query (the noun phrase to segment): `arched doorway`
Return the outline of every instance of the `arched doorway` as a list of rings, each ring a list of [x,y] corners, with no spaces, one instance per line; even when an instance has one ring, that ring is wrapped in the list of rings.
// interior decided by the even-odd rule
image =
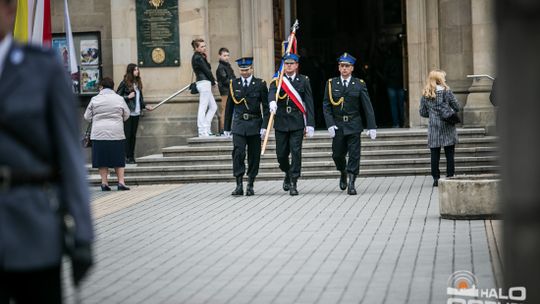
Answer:
[[[300,65],[301,73],[308,75],[311,79],[316,111],[317,128],[325,128],[322,112],[322,103],[325,80],[338,75],[336,58],[345,51],[358,58],[353,75],[366,81],[376,115],[378,127],[390,127],[394,125],[387,88],[398,86],[406,90],[407,61],[405,27],[405,5],[403,0],[336,0],[329,2],[325,0],[274,0],[274,22],[276,47],[286,38],[286,27],[293,19],[298,19],[300,23],[298,34],[299,51],[301,58]],[[404,120],[400,123],[401,127],[408,126],[408,111],[406,102],[404,112]],[[279,53],[275,57],[279,61]]]

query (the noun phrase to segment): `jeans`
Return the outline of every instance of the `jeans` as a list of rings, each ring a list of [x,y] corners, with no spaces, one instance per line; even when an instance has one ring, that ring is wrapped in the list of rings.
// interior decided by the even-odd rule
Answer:
[[[440,177],[439,163],[440,159],[440,155],[441,147],[435,148],[430,148],[431,154],[431,173],[434,180],[438,180]],[[455,172],[454,156],[455,152],[455,144],[450,146],[444,146],[444,150],[447,163],[447,177],[454,176]]]
[[[404,90],[400,88],[396,88],[388,87],[387,90],[391,108],[392,122],[393,127],[402,127],[404,124],[404,106],[405,94]]]
[[[196,85],[200,95],[199,98],[199,102],[197,122],[198,132],[199,136],[207,136],[210,132],[212,119],[217,110],[217,106],[216,102],[212,93],[212,89],[211,82],[207,80],[196,81]]]

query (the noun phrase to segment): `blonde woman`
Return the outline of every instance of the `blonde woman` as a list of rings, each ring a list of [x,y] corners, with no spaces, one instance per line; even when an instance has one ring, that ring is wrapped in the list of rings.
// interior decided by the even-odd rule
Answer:
[[[419,112],[422,117],[429,118],[428,131],[428,143],[431,153],[431,174],[434,180],[433,185],[434,187],[438,186],[438,181],[440,177],[439,165],[441,148],[443,146],[447,162],[447,177],[453,176],[455,172],[454,158],[455,146],[458,142],[458,138],[455,125],[447,122],[442,119],[442,114],[449,106],[454,112],[459,112],[459,105],[454,95],[446,83],[446,73],[441,70],[434,70],[429,73],[426,85],[423,90]]]

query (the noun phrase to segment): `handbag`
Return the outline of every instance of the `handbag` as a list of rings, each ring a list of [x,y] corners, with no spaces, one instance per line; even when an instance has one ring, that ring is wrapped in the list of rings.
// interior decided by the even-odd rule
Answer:
[[[457,124],[462,122],[461,121],[459,117],[455,111],[451,108],[447,99],[447,91],[445,90],[443,94],[443,105],[441,115],[442,120],[452,125],[453,125]]]
[[[191,94],[197,94],[199,93],[196,85],[196,82],[194,82],[190,84],[189,89]]]
[[[90,122],[87,126],[85,133],[82,140],[82,146],[85,148],[90,148],[92,145],[91,134],[92,122]]]
[[[193,94],[198,94],[199,92],[196,85],[196,81],[194,82],[193,83],[194,74],[193,72],[192,77],[192,82],[189,87],[190,93]]]

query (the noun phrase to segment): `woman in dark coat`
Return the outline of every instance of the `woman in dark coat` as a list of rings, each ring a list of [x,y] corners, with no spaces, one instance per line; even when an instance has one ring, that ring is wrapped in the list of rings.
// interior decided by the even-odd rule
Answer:
[[[200,95],[199,100],[198,115],[197,119],[198,135],[201,137],[205,137],[211,135],[211,122],[217,110],[217,105],[212,92],[212,88],[216,83],[215,79],[211,71],[211,66],[207,60],[206,47],[204,40],[199,38],[192,41],[192,46],[194,50],[194,53],[192,57],[192,66],[196,79],[196,85]]]
[[[423,95],[421,99],[419,112],[422,117],[429,118],[428,131],[428,143],[431,153],[431,173],[434,179],[433,186],[438,186],[438,181],[440,177],[439,164],[441,147],[444,147],[445,154],[447,162],[447,177],[453,176],[455,172],[454,158],[455,146],[458,142],[458,137],[455,125],[447,122],[442,119],[442,113],[450,107],[454,112],[459,112],[459,104],[454,95],[447,84],[445,79],[446,73],[441,70],[434,70],[429,73],[426,86],[423,91]]]
[[[123,97],[130,110],[130,117],[124,124],[124,129],[126,140],[125,148],[126,154],[126,163],[130,164],[134,164],[135,162],[134,152],[139,119],[143,109],[153,111],[152,107],[145,104],[142,92],[143,86],[138,66],[131,62],[127,67],[124,77],[117,90],[117,94]]]

